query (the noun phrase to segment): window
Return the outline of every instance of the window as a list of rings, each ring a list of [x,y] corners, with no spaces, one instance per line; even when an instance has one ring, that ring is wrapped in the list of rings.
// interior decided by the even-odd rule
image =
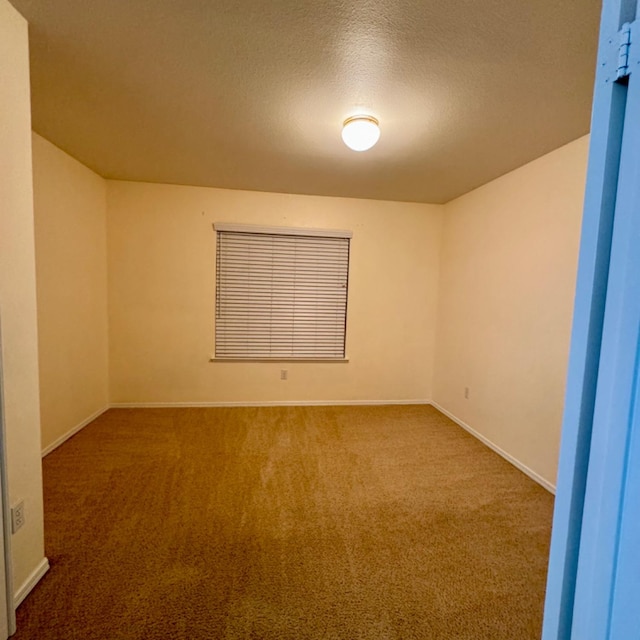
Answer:
[[[217,243],[215,351],[215,359],[308,359],[345,360],[346,315],[347,307],[350,232],[242,226],[216,223]]]

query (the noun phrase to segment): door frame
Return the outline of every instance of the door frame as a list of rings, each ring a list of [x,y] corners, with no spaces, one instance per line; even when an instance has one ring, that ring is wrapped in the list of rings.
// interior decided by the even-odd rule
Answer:
[[[6,601],[7,623],[9,635],[13,635],[17,630],[13,590],[11,540],[12,533],[11,528],[11,521],[10,500],[8,488],[7,459],[6,444],[7,443],[4,414],[4,383],[3,372],[2,323],[0,318],[0,514],[2,538],[1,542],[4,559],[4,576],[0,575],[0,581],[4,578]]]
[[[628,497],[640,490],[640,474],[630,473],[629,460],[640,454],[636,400],[638,396],[640,341],[640,254],[633,249],[640,233],[640,75],[639,0],[603,0],[592,117],[591,136],[571,344],[543,627],[543,640],[605,640],[624,627],[629,618],[620,614],[627,586],[621,553],[629,540],[630,525],[628,514],[633,507]]]

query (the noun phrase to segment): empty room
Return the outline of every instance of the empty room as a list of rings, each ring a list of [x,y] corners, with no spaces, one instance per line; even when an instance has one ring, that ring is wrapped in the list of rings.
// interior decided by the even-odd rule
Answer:
[[[99,0],[0,0],[1,210],[2,484],[4,537],[2,635],[18,638],[538,639],[553,605],[545,604],[552,533],[562,434],[564,448],[573,357],[584,260],[583,216],[597,138],[591,124],[602,3],[598,1],[378,2]],[[617,64],[616,90],[631,86]]]

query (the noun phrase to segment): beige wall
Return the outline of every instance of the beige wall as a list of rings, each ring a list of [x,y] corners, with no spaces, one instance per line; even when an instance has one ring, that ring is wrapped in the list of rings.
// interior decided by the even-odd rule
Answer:
[[[588,141],[580,139],[444,206],[249,192],[177,186],[105,181],[36,135],[34,145],[41,345],[43,434],[48,444],[109,402],[117,404],[415,401],[432,400],[550,485],[555,480]],[[212,363],[215,278],[215,221],[253,224],[351,229],[353,233],[346,364],[310,363]],[[108,264],[108,314],[104,296],[105,259]],[[104,238],[105,184],[108,250]],[[280,381],[281,368],[289,369],[289,380]]]
[[[26,523],[12,538],[14,588],[19,591],[33,572],[44,566],[42,487],[40,448],[38,365],[31,153],[30,104],[27,24],[6,0],[0,0],[0,292],[0,311],[2,323],[2,358],[8,467],[8,480],[11,505],[24,499]]]
[[[445,205],[434,391],[433,400],[549,483],[555,482],[573,303],[588,143],[586,136]],[[464,398],[465,386],[469,388],[469,399]]]
[[[90,417],[105,409],[108,403],[108,370],[106,218],[106,181],[35,133],[33,139],[34,207],[36,255],[42,445],[45,450],[54,445]]]
[[[108,182],[108,233],[110,365],[111,402],[116,403],[343,401],[429,400],[431,391],[442,207],[438,206],[133,183]],[[269,225],[348,229],[353,231],[348,312],[347,347],[348,363],[209,363],[214,347],[215,235],[211,224],[216,221]],[[289,380],[280,381],[281,368],[289,369]]]

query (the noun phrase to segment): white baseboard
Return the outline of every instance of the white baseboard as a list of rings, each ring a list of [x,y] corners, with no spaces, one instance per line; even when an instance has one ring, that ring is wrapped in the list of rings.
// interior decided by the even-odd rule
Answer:
[[[50,567],[48,559],[45,556],[26,580],[14,594],[14,607],[17,608],[25,599],[40,580],[46,573]]]
[[[43,458],[52,451],[58,447],[103,413],[108,410],[109,406],[105,406],[87,418],[67,432],[43,449],[41,454]]]
[[[110,408],[170,408],[193,407],[267,407],[290,406],[351,406],[384,405],[430,405],[430,401],[422,399],[409,399],[405,400],[337,400],[315,401],[243,401],[221,402],[146,402],[114,403],[110,404]]]
[[[445,415],[458,425],[464,429],[525,474],[550,492],[555,495],[556,491],[556,486],[544,478],[511,455],[467,424],[445,409],[435,402],[431,401],[432,406]]]

